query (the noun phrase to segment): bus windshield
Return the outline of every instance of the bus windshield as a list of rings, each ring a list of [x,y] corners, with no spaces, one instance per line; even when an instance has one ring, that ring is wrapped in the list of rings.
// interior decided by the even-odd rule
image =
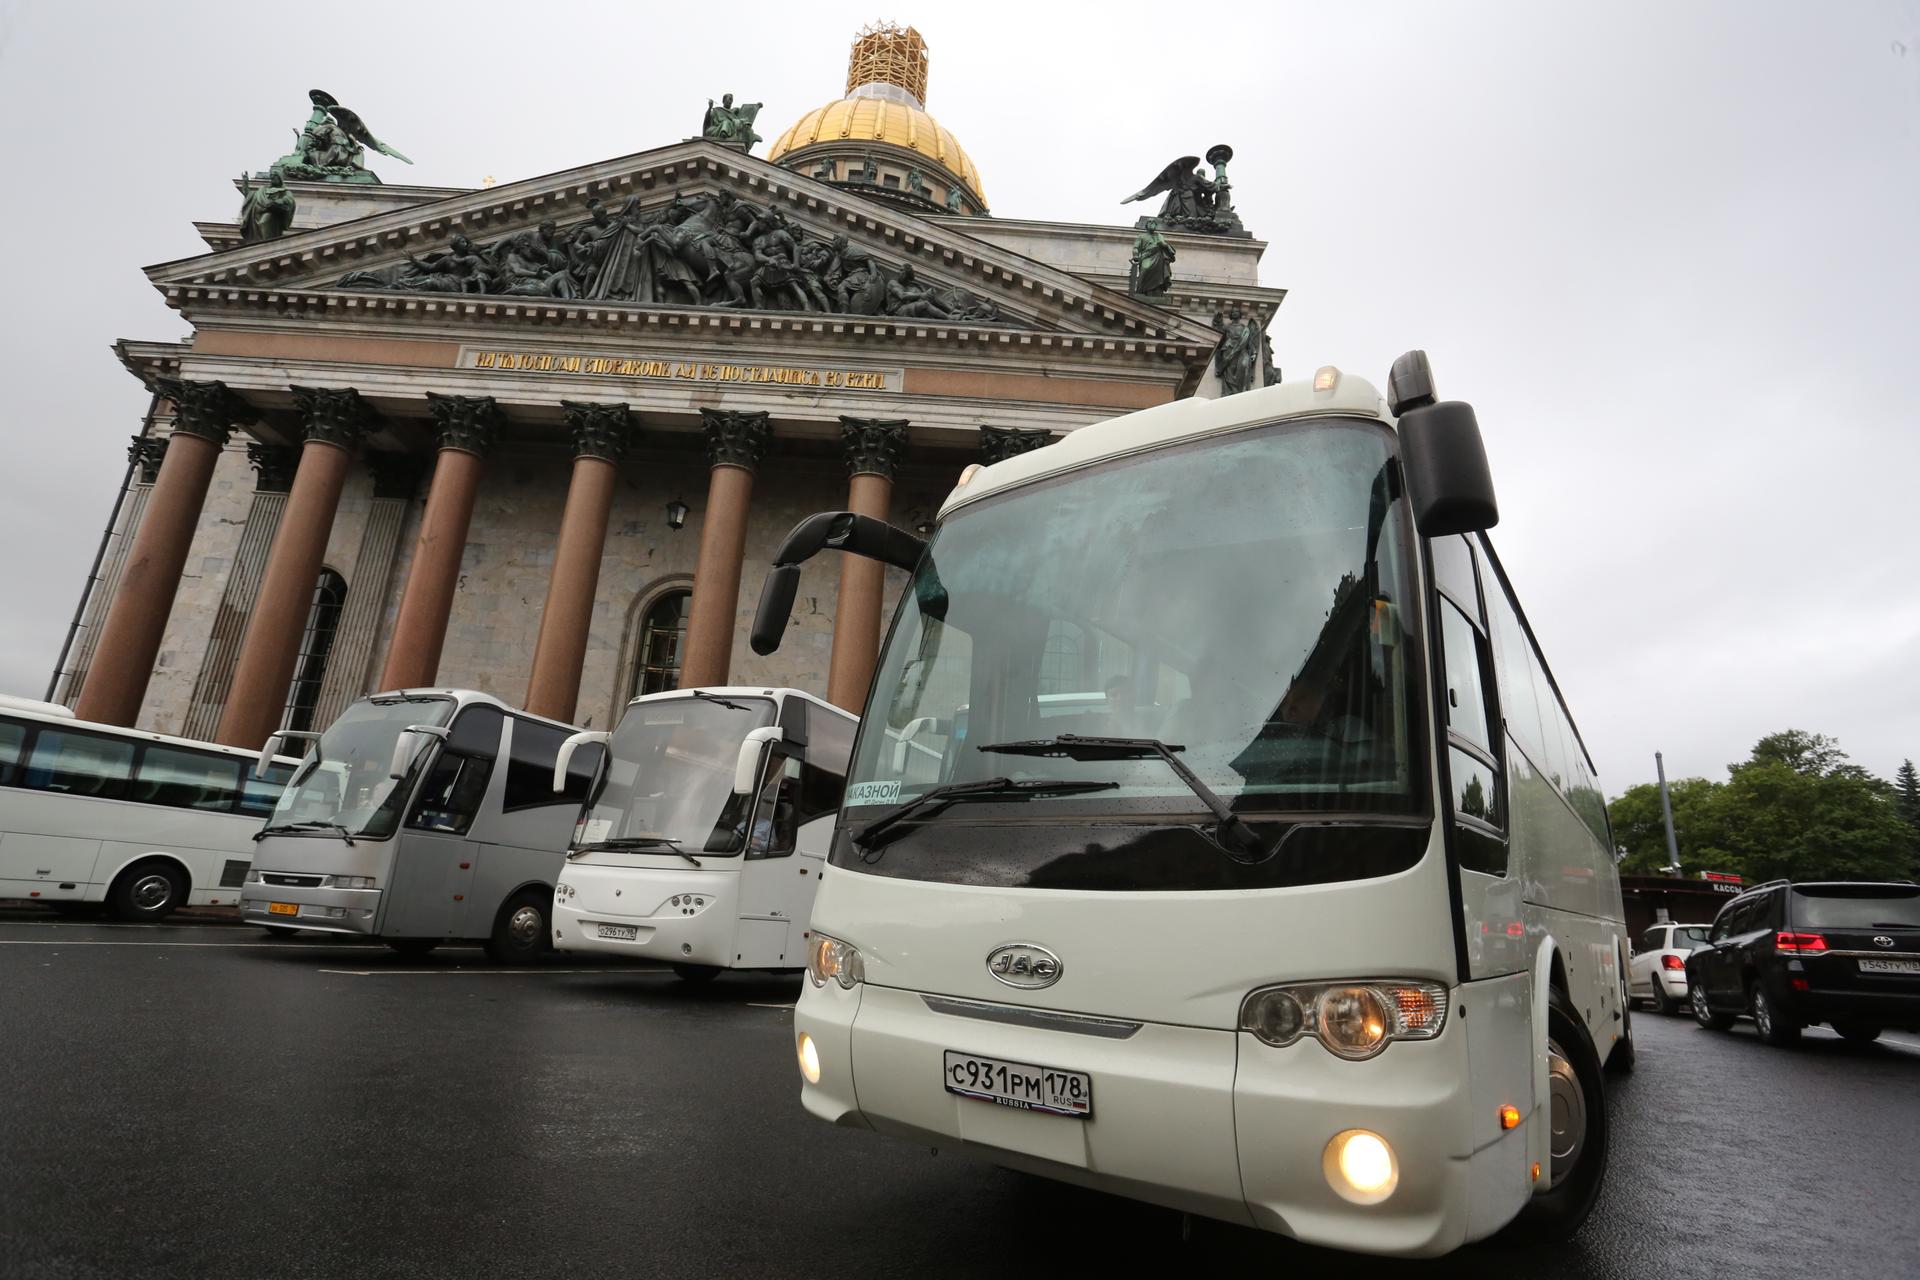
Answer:
[[[604,778],[576,831],[576,848],[604,846],[611,851],[657,852],[675,849],[688,853],[733,854],[744,848],[752,797],[736,797],[731,788],[741,744],[750,731],[773,724],[775,706],[769,698],[731,695],[691,696],[636,703],[627,709],[610,741]]]
[[[411,725],[446,726],[456,705],[445,697],[411,697],[362,701],[352,704],[323,734],[277,802],[265,830],[277,833],[342,834],[375,838],[390,836],[397,827],[411,779],[396,781],[388,777],[399,732]],[[422,749],[415,754],[415,766],[430,753]]]
[[[979,501],[951,515],[938,530],[917,570],[876,673],[847,795],[848,807],[896,805],[938,785],[999,778],[1118,782],[1097,795],[1038,793],[1020,804],[1028,814],[1189,813],[1200,805],[1161,758],[1081,760],[979,748],[1075,735],[1157,739],[1180,748],[1180,759],[1237,812],[1417,815],[1427,804],[1416,736],[1419,651],[1410,644],[1410,535],[1386,427],[1357,420],[1324,419],[1260,427],[1113,460]],[[941,822],[1008,811],[989,803],[943,809]]]

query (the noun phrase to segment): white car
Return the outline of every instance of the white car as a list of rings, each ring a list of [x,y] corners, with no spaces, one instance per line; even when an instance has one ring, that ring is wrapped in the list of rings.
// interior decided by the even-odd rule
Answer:
[[[1635,1001],[1646,999],[1658,1013],[1671,1016],[1688,997],[1685,963],[1687,954],[1706,944],[1710,925],[1674,923],[1655,924],[1636,938],[1629,966],[1629,999]]]

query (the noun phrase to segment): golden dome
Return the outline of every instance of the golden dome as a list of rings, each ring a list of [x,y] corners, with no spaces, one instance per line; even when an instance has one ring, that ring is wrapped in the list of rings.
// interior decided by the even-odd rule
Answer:
[[[798,153],[815,146],[832,146],[840,155],[865,145],[896,147],[924,156],[960,180],[982,209],[987,207],[978,172],[955,136],[924,109],[928,72],[927,45],[915,29],[878,23],[859,32],[849,60],[847,96],[809,112],[776,139],[767,154],[768,161],[796,166]]]

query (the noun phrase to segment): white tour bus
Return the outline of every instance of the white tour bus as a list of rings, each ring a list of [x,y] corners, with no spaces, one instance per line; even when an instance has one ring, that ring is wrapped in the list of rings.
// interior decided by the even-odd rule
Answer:
[[[802,561],[824,548],[867,555],[912,572],[877,669],[811,927],[808,979],[794,1017],[804,1106],[821,1118],[1328,1246],[1385,1254],[1436,1255],[1508,1225],[1555,1236],[1579,1225],[1601,1185],[1608,1151],[1602,1066],[1630,1067],[1623,912],[1604,809],[1589,759],[1484,532],[1498,518],[1478,427],[1468,404],[1435,402],[1423,352],[1395,362],[1388,408],[1372,385],[1338,373],[1223,398],[1183,400],[1080,429],[1050,446],[962,476],[927,543],[861,515],[825,512],[795,527],[767,579],[752,642],[764,654],[780,642]]]
[[[554,901],[555,948],[668,962],[684,980],[708,980],[725,969],[798,969],[804,966],[805,930],[845,785],[857,721],[851,714],[796,688],[727,687],[659,693],[633,700],[613,733],[578,732],[560,752],[554,786],[569,782],[571,752],[579,745],[605,744],[606,758],[580,821]]]
[[[488,694],[458,689],[412,689],[373,695],[354,703],[321,735],[278,731],[266,746],[297,737],[313,744],[263,829],[244,891],[243,918],[276,931],[303,929],[377,936],[401,954],[422,955],[444,941],[478,940],[496,962],[532,961],[550,949],[550,908],[557,877],[598,750],[575,754],[575,775],[561,792],[552,787],[558,751],[575,727],[514,709]]]
[[[252,835],[270,811],[296,762],[272,759],[258,778],[249,774],[255,753],[214,744],[78,720],[64,706],[0,696],[0,898],[27,898],[71,913],[104,901],[112,916],[125,921],[158,921],[180,906],[236,904],[253,851]]]

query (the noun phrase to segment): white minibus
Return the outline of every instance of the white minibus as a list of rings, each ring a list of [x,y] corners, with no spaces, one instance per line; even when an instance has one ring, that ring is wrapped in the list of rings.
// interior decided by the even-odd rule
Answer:
[[[1623,913],[1604,806],[1587,753],[1486,537],[1498,511],[1472,407],[1434,399],[1423,352],[1396,361],[1388,395],[1338,371],[1224,398],[1182,400],[1080,429],[1049,446],[961,476],[927,541],[848,511],[812,516],[790,534],[764,587],[753,647],[770,653],[787,625],[801,562],[823,548],[870,556],[911,572],[866,703],[843,808],[816,900],[795,1040],[805,1108],[822,1119],[1339,1249],[1432,1256],[1505,1228],[1561,1237],[1583,1221],[1603,1181],[1608,1143],[1603,1067],[1631,1066]]]
[[[260,833],[253,868],[244,887],[243,918],[278,932],[302,929],[379,937],[400,954],[420,955],[447,941],[480,940],[493,960],[504,963],[530,962],[550,950],[550,912],[554,886],[599,748],[575,753],[573,777],[562,791],[552,787],[558,751],[575,727],[514,709],[488,694],[458,689],[410,689],[372,695],[353,704],[321,735],[280,731],[267,743],[303,738],[312,746]]]
[[[181,905],[235,905],[254,850],[252,839],[294,768],[291,759],[269,760],[259,776],[250,776],[254,753],[209,743],[77,720],[66,707],[8,697],[0,699],[0,898],[31,899],[71,914],[101,903],[119,920],[141,922],[163,919]]]
[[[667,962],[685,980],[704,981],[727,969],[796,970],[804,965],[804,933],[845,785],[857,719],[804,690],[726,686],[647,695],[632,701],[613,733],[577,733],[562,750],[555,771],[555,787],[568,782],[571,754],[578,745],[605,744],[606,757],[581,817],[554,900],[555,949]]]

